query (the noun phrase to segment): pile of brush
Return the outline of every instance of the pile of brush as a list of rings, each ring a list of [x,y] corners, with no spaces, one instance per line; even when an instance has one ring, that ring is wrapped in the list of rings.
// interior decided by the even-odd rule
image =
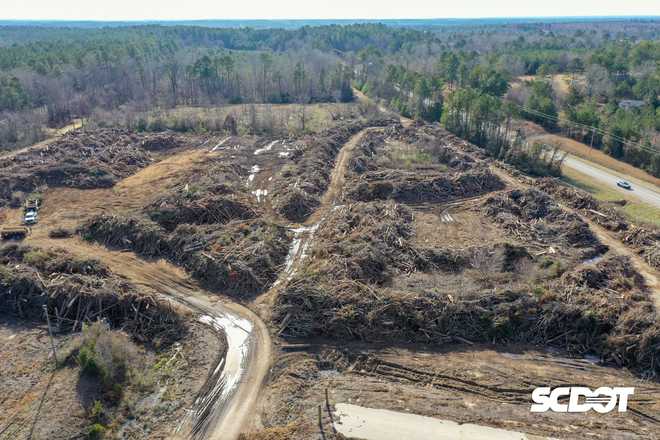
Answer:
[[[140,341],[159,344],[172,342],[181,338],[186,332],[185,320],[180,310],[151,292],[138,292],[135,287],[111,273],[107,267],[95,260],[79,260],[68,255],[65,250],[47,251],[25,246],[11,245],[0,248],[0,309],[24,319],[45,319],[44,306],[56,331],[79,331],[83,324],[90,323],[103,319],[113,327],[124,330]]]
[[[464,172],[450,174],[433,172],[425,173],[394,170],[386,170],[363,173],[354,183],[354,187],[347,194],[348,198],[359,201],[366,201],[392,199],[402,203],[441,203],[480,195],[505,188],[500,179],[486,168],[482,168]]]
[[[585,215],[592,221],[609,230],[617,233],[620,240],[643,257],[648,264],[656,269],[660,269],[660,229],[651,225],[637,226],[628,222],[621,213],[606,203],[598,201],[585,191],[572,187],[567,186],[556,179],[541,179],[538,186],[572,208],[580,209],[581,214]]]
[[[0,206],[9,203],[16,194],[29,193],[41,186],[82,188],[82,189],[111,187],[120,179],[130,175],[151,162],[150,152],[159,144],[161,149],[173,148],[181,144],[174,135],[141,135],[118,129],[89,130],[73,131],[45,147],[31,149],[7,159],[0,159]]]
[[[507,232],[514,237],[532,246],[543,248],[553,247],[567,255],[574,249],[579,250],[579,259],[590,259],[607,251],[607,247],[600,243],[587,224],[576,215],[568,212],[555,203],[553,199],[544,192],[534,189],[514,190],[489,197],[484,203],[482,209],[484,213],[502,225]]]
[[[186,269],[207,288],[227,294],[239,296],[253,296],[263,292],[276,280],[278,272],[286,257],[291,239],[289,231],[285,228],[257,219],[246,221],[234,220],[223,225],[217,224],[206,225],[180,224],[170,232],[153,221],[136,217],[106,216],[98,216],[91,219],[78,230],[85,239],[96,241],[109,247],[129,249],[143,256],[164,258]]]
[[[293,166],[288,167],[273,181],[274,206],[281,215],[291,221],[302,222],[312,213],[309,207],[318,205],[321,197],[328,187],[337,156],[341,148],[348,142],[351,137],[366,127],[385,126],[391,123],[390,119],[365,120],[359,120],[347,122],[317,134],[307,136],[300,140],[300,147],[296,154],[292,156]]]
[[[278,298],[275,307],[274,322],[283,336],[292,338],[321,337],[391,343],[395,341],[406,343],[444,344],[451,342],[536,344],[556,347],[576,355],[597,354],[605,361],[633,368],[642,374],[653,376],[660,374],[660,327],[648,292],[639,282],[639,275],[629,270],[629,261],[604,260],[588,271],[582,268],[550,283],[539,291],[501,289],[471,290],[463,292],[460,297],[433,288],[415,292],[378,286],[343,276],[337,277],[325,272],[306,270],[303,276],[296,276]]]

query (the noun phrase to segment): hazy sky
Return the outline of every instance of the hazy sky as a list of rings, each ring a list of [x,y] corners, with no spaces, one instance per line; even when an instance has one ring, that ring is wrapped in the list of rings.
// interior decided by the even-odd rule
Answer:
[[[306,0],[115,0],[0,0],[0,19],[121,20],[133,20],[154,19],[162,20],[201,19],[253,19],[312,18],[423,18],[472,17],[578,16],[599,15],[660,15],[660,0],[551,0],[547,1],[517,0],[326,0],[318,1]]]

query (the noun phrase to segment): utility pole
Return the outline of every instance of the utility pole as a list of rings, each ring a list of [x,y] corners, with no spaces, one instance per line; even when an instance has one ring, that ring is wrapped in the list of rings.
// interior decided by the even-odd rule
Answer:
[[[593,148],[593,146],[595,130],[596,129],[592,128],[592,134],[591,138],[590,147]]]
[[[57,365],[58,363],[57,355],[53,337],[51,325],[47,307],[47,305],[44,305],[43,307],[47,322],[49,335],[51,344],[51,347],[53,352],[53,356],[55,360],[55,364]]]

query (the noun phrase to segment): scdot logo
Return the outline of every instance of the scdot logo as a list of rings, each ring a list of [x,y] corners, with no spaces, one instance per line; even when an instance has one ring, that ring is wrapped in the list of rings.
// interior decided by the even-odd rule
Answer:
[[[626,412],[627,409],[628,397],[634,394],[634,387],[600,387],[593,391],[589,388],[585,387],[560,387],[553,389],[549,387],[538,387],[532,393],[532,399],[534,403],[531,406],[531,412],[546,412],[549,410],[560,413],[580,413],[592,410],[602,414],[608,413],[618,406],[618,412]],[[568,403],[558,403],[562,397],[568,397]]]

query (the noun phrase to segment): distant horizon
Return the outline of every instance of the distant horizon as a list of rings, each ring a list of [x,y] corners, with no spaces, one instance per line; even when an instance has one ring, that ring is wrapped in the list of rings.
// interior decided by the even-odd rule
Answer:
[[[116,20],[82,19],[0,19],[0,27],[23,27],[28,26],[45,27],[63,27],[95,29],[106,27],[127,27],[145,25],[180,26],[192,26],[214,28],[226,28],[249,27],[257,29],[295,29],[305,26],[344,25],[357,24],[381,24],[389,26],[417,28],[421,29],[425,28],[456,27],[474,25],[478,26],[545,23],[550,24],[564,24],[588,22],[621,21],[660,21],[660,15],[615,15],[599,16],[540,16],[518,17],[455,17],[433,18],[333,18],[285,18],[263,19],[249,18],[245,19],[235,18],[211,19],[136,19]]]
[[[628,19],[635,18],[660,19],[660,14],[656,15],[648,15],[632,14],[630,15],[620,14],[618,15],[541,15],[519,16],[482,16],[476,17],[462,16],[440,17],[404,17],[372,18],[364,17],[342,18],[301,18],[297,17],[287,18],[186,18],[179,19],[169,18],[137,18],[117,19],[75,18],[71,19],[65,18],[0,18],[0,22],[28,22],[32,21],[41,22],[194,22],[239,21],[425,21],[458,20],[463,21],[486,20],[517,20],[540,19],[612,19],[623,18]]]
[[[258,0],[244,0],[240,2],[218,2],[214,0],[188,0],[184,3],[177,0],[115,0],[111,2],[94,0],[29,0],[4,0],[0,15],[0,20],[25,21],[131,22],[212,21],[249,21],[272,20],[296,21],[309,20],[371,20],[375,21],[392,20],[473,20],[496,19],[559,19],[623,17],[628,18],[655,17],[660,16],[660,8],[656,0],[629,0],[624,4],[618,0],[557,0],[545,3],[531,3],[525,0],[502,0],[496,3],[486,0],[466,0],[442,3],[425,0],[409,0],[405,2],[381,0],[319,0],[312,2],[305,0],[280,0],[273,2]]]

